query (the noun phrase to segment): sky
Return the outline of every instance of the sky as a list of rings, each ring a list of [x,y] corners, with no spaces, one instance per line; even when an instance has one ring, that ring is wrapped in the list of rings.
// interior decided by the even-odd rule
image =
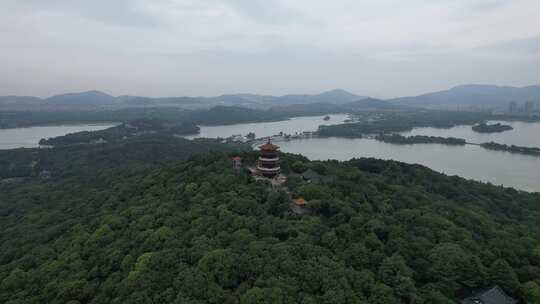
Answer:
[[[249,93],[279,95],[294,93],[318,93],[329,89],[341,88],[357,94],[383,98],[414,95],[468,83],[522,86],[540,84],[540,0],[217,0],[0,0],[0,95],[27,95],[43,97],[61,93],[96,89],[115,95],[176,96],[208,96],[232,93]]]

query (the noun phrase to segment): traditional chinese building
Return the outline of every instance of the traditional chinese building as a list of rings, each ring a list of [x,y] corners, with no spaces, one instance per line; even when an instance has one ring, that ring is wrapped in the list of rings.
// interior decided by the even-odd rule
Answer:
[[[299,198],[293,199],[294,204],[297,206],[301,207],[305,207],[307,204],[307,203],[304,198],[300,197]]]
[[[232,158],[232,165],[233,169],[234,169],[238,171],[242,169],[242,161],[241,157],[237,156],[236,156]]]
[[[280,174],[280,165],[279,150],[279,146],[275,145],[271,143],[269,138],[267,143],[259,147],[260,151],[260,156],[258,162],[257,168],[260,173],[264,176],[268,178],[272,178]]]
[[[465,304],[516,304],[518,301],[508,296],[499,286],[495,286],[491,288],[480,292],[476,294],[461,301],[460,303]]]

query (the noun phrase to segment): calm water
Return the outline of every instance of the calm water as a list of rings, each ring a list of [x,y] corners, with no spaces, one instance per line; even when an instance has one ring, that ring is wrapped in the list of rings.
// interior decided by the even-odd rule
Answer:
[[[536,157],[482,149],[477,146],[449,146],[434,144],[404,145],[394,145],[367,139],[321,138],[311,138],[278,143],[283,151],[293,153],[302,154],[313,160],[324,160],[329,159],[346,160],[357,157],[371,157],[396,160],[404,162],[421,164],[440,172],[499,185],[509,186],[529,191],[540,191],[540,158]],[[320,124],[338,124],[347,119],[347,114],[331,115],[330,121],[323,121],[323,116],[294,118],[290,120],[278,122],[242,124],[223,126],[201,126],[201,133],[196,137],[226,137],[253,132],[259,137],[271,136],[281,132],[291,134],[307,131],[315,131]],[[481,134],[473,132],[470,126],[458,126],[450,129],[418,128],[402,134],[406,135],[423,135],[465,138],[468,142],[479,143],[494,141],[500,143],[540,147],[540,123],[504,122],[513,126],[515,130],[501,133]],[[113,124],[73,125],[23,128],[0,130],[0,149],[9,149],[21,147],[36,147],[41,138],[53,137],[81,131],[89,131],[105,129],[114,126]]]
[[[452,137],[463,138],[472,143],[483,143],[493,141],[499,143],[510,145],[527,146],[540,147],[540,123],[509,122],[497,121],[506,125],[510,125],[515,129],[500,133],[479,133],[472,131],[471,126],[457,126],[450,129],[420,128],[415,129],[410,132],[401,133],[406,136],[413,135],[423,135],[447,137]],[[496,122],[488,122],[492,124]]]
[[[11,149],[24,147],[27,148],[38,147],[38,142],[43,138],[48,138],[66,135],[66,134],[84,131],[94,131],[106,129],[117,124],[86,124],[84,125],[74,125],[52,126],[44,126],[9,129],[0,129],[0,149]]]
[[[304,155],[310,159],[319,160],[335,159],[340,160],[347,160],[357,157],[371,157],[396,160],[408,163],[421,164],[437,171],[451,175],[457,175],[467,178],[491,183],[497,185],[503,185],[529,191],[540,191],[540,158],[537,157],[486,150],[478,146],[449,146],[434,144],[402,145],[394,145],[367,139],[318,138],[279,142],[282,151]]]
[[[188,138],[197,138],[201,137],[206,138],[216,138],[220,137],[225,138],[235,135],[245,135],[250,132],[254,132],[258,138],[271,136],[283,132],[286,134],[291,134],[300,133],[304,131],[316,131],[319,125],[329,125],[342,123],[348,118],[348,114],[335,114],[330,116],[330,120],[326,121],[323,120],[324,116],[299,117],[284,121],[274,122],[254,123],[240,124],[221,126],[200,126],[200,135],[185,137]]]
[[[536,157],[496,151],[489,151],[477,146],[450,146],[434,144],[402,145],[394,145],[367,139],[321,138],[311,138],[278,143],[282,151],[304,155],[313,160],[325,160],[329,159],[346,160],[357,157],[372,157],[384,159],[390,159],[410,163],[424,165],[434,170],[450,175],[457,175],[467,178],[529,191],[540,191],[540,158]],[[503,122],[513,126],[515,130],[501,133],[487,134],[480,134],[472,131],[471,126],[458,126],[450,129],[418,128],[402,134],[407,135],[423,135],[465,138],[468,142],[479,143],[491,141],[507,144],[540,147],[540,123]],[[302,117],[283,122],[244,124],[229,126],[202,127],[200,136],[209,137],[226,137],[236,134],[245,134],[249,132],[255,132],[258,137],[268,136],[281,132],[290,133],[316,130],[318,125],[325,123],[321,117]],[[338,123],[346,119],[346,115],[334,116],[328,123]]]

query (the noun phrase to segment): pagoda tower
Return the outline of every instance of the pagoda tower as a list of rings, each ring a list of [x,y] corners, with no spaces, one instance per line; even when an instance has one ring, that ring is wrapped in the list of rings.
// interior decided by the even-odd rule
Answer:
[[[259,147],[260,151],[260,156],[258,162],[257,168],[260,173],[264,176],[268,178],[272,178],[280,174],[280,165],[279,150],[279,146],[272,144],[270,138],[269,138],[267,142]]]

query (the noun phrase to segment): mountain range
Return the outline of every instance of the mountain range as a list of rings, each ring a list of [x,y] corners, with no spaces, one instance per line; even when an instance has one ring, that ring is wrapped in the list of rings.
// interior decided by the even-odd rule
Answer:
[[[514,102],[523,103],[529,101],[540,102],[540,85],[521,87],[486,85],[460,85],[447,90],[429,93],[417,96],[394,98],[387,101],[399,105],[405,105],[414,107],[455,109],[459,107],[466,108],[498,108],[507,107],[510,102]]]
[[[481,85],[463,85],[446,90],[419,95],[382,100],[354,94],[340,89],[333,90],[314,95],[302,94],[295,94],[279,96],[248,94],[230,94],[212,97],[165,97],[119,96],[115,97],[99,91],[92,91],[63,94],[45,98],[26,96],[0,96],[0,110],[50,111],[63,110],[81,110],[131,108],[138,107],[178,107],[188,109],[210,108],[216,106],[237,106],[258,109],[280,108],[293,110],[296,105],[305,109],[307,105],[317,106],[319,109],[336,105],[360,108],[388,108],[399,106],[446,109],[467,108],[500,108],[507,107],[510,102],[515,101],[521,103],[529,101],[540,102],[540,86],[515,87],[507,86]]]
[[[343,90],[333,90],[314,95],[292,95],[278,96],[247,94],[231,94],[212,97],[163,97],[121,96],[116,97],[99,91],[91,91],[58,95],[42,99],[37,97],[21,96],[0,96],[0,110],[88,110],[102,108],[150,107],[180,107],[188,109],[207,108],[220,105],[227,106],[238,106],[263,109],[278,106],[297,104],[312,104],[317,103],[344,104],[364,99],[368,97],[353,94]]]

